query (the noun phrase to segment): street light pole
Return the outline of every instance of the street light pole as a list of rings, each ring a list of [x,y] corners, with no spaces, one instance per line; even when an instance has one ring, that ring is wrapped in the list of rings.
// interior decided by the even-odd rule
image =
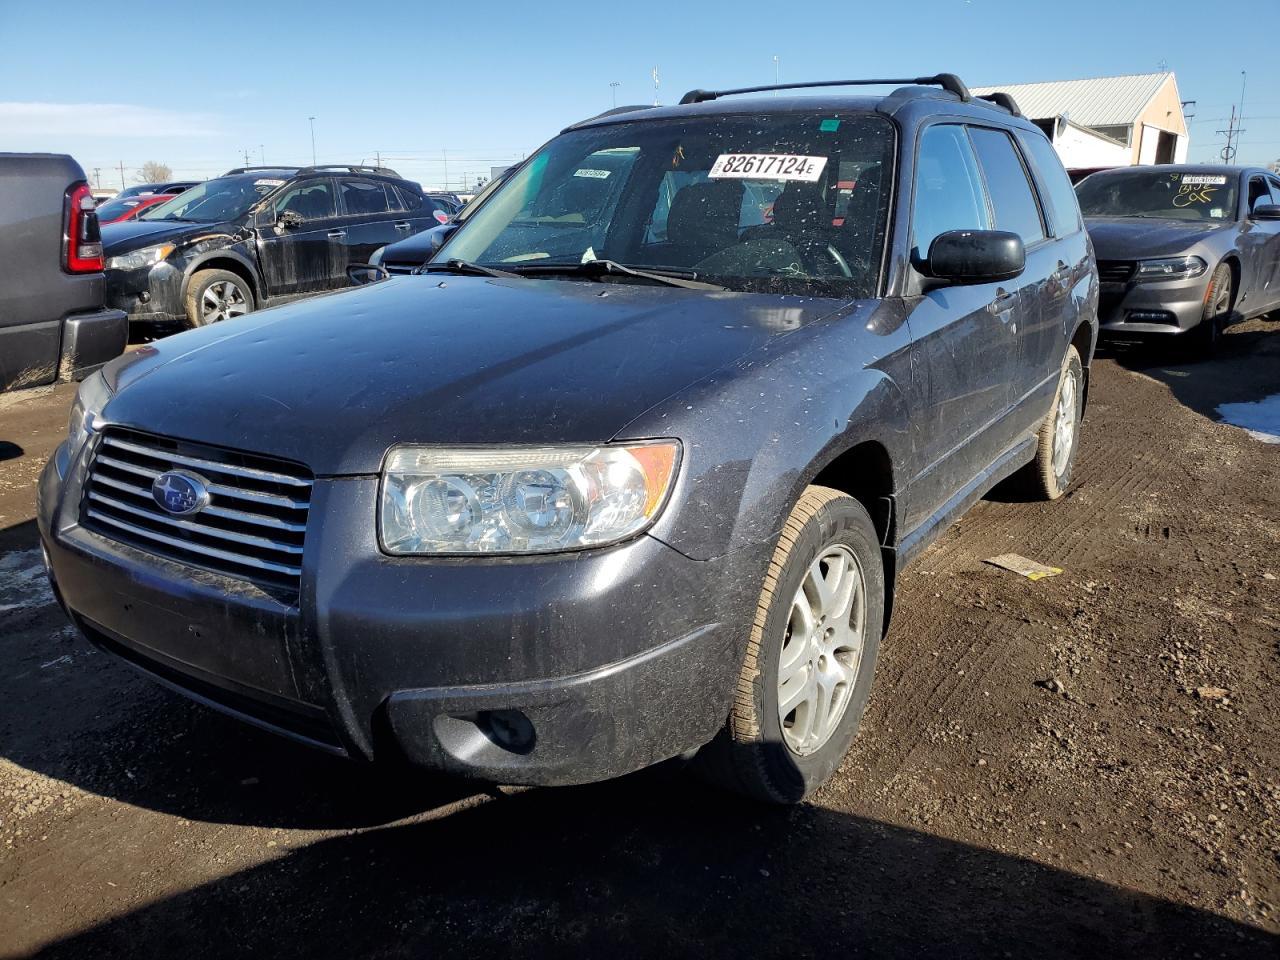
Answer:
[[[612,105],[615,109],[617,106],[617,89],[620,85],[620,82],[616,81],[612,81],[609,85],[611,87],[612,97]]]
[[[778,55],[774,55],[772,58],[775,66],[775,85],[780,84],[780,59]],[[774,91],[774,96],[777,96],[777,91]]]
[[[316,152],[315,141],[314,122],[316,118],[314,115],[309,117],[311,132],[311,139],[313,159],[312,165],[316,166]]]

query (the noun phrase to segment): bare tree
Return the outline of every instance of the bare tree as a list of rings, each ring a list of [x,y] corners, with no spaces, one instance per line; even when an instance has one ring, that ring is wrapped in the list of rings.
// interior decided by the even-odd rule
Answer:
[[[140,169],[137,179],[138,183],[158,183],[172,180],[172,170],[168,165],[154,161],[147,161]]]

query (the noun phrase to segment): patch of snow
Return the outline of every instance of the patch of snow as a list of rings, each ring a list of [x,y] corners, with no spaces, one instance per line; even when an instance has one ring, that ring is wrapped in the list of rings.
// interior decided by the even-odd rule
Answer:
[[[53,604],[54,600],[45,573],[39,548],[13,552],[0,556],[0,611],[35,608]]]
[[[1253,437],[1266,443],[1280,444],[1280,392],[1255,402],[1246,402],[1223,404],[1217,407],[1217,412],[1224,422],[1244,429]]]

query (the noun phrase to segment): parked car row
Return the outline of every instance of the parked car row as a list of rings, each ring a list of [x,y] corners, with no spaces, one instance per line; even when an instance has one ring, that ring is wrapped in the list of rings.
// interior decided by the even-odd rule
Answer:
[[[889,96],[750,97],[759,90],[691,91],[678,106],[622,108],[566,128],[428,241],[435,257],[410,274],[154,342],[84,381],[68,436],[40,478],[37,515],[56,597],[87,638],[166,683],[247,721],[347,757],[397,761],[505,783],[561,784],[600,780],[683,754],[718,783],[767,802],[796,802],[829,778],[851,742],[866,704],[900,569],[997,482],[1016,475],[1034,497],[1061,498],[1072,477],[1097,330],[1098,278],[1075,192],[1048,139],[1005,98],[976,98],[953,74],[902,81]],[[197,325],[326,285],[345,262],[372,256],[383,224],[432,218],[423,197],[389,171],[360,168],[238,169],[127,223],[104,228],[116,305],[136,316],[184,316]]]

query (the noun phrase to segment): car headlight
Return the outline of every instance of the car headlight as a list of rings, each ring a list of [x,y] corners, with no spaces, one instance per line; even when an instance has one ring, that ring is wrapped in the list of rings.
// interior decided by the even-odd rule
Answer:
[[[1205,272],[1207,265],[1203,259],[1195,256],[1185,256],[1172,258],[1139,260],[1134,278],[1139,281],[1148,280],[1165,280],[1188,279],[1200,276]]]
[[[449,448],[405,445],[392,448],[387,457],[381,481],[379,521],[382,549],[393,554],[511,554],[542,553],[599,546],[629,538],[651,525],[663,507],[678,468],[680,444],[667,440],[605,447]]]
[[[98,429],[100,414],[112,395],[101,372],[97,372],[83,381],[78,390],[70,412],[68,427],[67,448],[68,453],[73,456],[77,453],[91,434]]]
[[[147,247],[114,257],[109,258],[106,263],[106,268],[114,270],[133,270],[142,269],[156,264],[167,258],[176,248],[174,244],[161,244]]]

